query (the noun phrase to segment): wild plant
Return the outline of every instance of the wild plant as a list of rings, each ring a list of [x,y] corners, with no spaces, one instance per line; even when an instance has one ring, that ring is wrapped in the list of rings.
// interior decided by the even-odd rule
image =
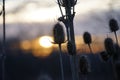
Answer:
[[[107,62],[110,56],[106,51],[102,51],[101,53],[100,51],[100,56],[102,60],[106,62],[106,60]]]
[[[87,75],[90,71],[91,73],[90,63],[87,56],[85,55],[81,55],[79,59],[79,69],[83,79],[86,80],[87,80]]]
[[[91,45],[92,41],[91,34],[88,32],[84,32],[83,37],[84,43],[88,45],[89,48],[91,53],[92,53],[92,50]]]
[[[64,80],[64,72],[63,67],[62,54],[61,44],[65,42],[65,35],[63,27],[60,23],[56,23],[58,24],[55,24],[53,30],[54,44],[58,44],[59,46],[60,51],[60,55],[58,56],[60,56],[60,60],[61,72],[61,77],[62,79],[60,80]]]
[[[115,32],[119,30],[119,26],[118,25],[117,20],[116,20],[112,18],[113,19],[110,19],[109,23],[109,27],[111,32],[114,32],[116,40],[117,45],[118,43],[117,32]]]

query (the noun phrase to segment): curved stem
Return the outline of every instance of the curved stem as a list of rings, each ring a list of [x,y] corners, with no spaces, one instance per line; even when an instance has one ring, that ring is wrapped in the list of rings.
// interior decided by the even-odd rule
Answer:
[[[92,52],[93,54],[91,46],[89,43],[88,46],[90,50],[91,54]]]
[[[61,44],[59,44],[60,54],[60,60],[61,72],[61,76],[62,80],[64,80],[64,72],[63,68],[62,55]]]

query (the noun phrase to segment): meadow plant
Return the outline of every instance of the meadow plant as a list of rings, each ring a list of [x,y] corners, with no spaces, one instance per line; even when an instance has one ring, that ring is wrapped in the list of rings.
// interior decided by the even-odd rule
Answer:
[[[54,25],[53,31],[54,43],[57,44],[61,44],[65,42],[65,35],[63,27],[60,23],[58,23]]]
[[[53,29],[54,43],[54,44],[58,44],[59,45],[60,53],[60,59],[61,73],[61,80],[64,80],[64,72],[63,68],[62,55],[61,44],[65,42],[65,35],[63,27],[60,23],[59,23],[55,24],[55,25]]]
[[[73,43],[70,41],[68,41],[67,45],[67,49],[69,54],[72,55],[76,54],[75,50],[73,46]]]
[[[117,45],[115,44],[114,43],[112,39],[110,38],[106,38],[104,42],[105,47],[106,51],[111,57],[111,61],[114,75],[114,80],[118,80],[118,75],[116,71],[116,62],[118,59],[118,54],[117,53],[118,49],[117,51],[118,47],[118,43]]]
[[[111,56],[114,55],[116,51],[113,40],[110,38],[106,38],[104,42],[105,49],[107,53]]]
[[[118,43],[118,40],[116,31],[120,30],[119,29],[119,27],[117,21],[114,19],[110,19],[109,23],[110,31],[113,32],[114,32],[116,40],[116,43]]]
[[[91,45],[92,41],[91,34],[88,32],[84,32],[83,37],[84,42],[86,45],[87,43],[89,48],[91,53],[92,53],[92,49],[90,43]]]
[[[100,51],[100,56],[102,60],[106,62],[107,60],[108,62],[109,57],[110,57],[107,52],[103,51],[101,53]]]
[[[70,7],[72,7],[76,4],[77,0],[58,0],[59,4],[64,7],[65,7],[69,4]]]
[[[85,55],[81,55],[79,59],[79,68],[81,76],[81,79],[83,80],[87,80],[87,76],[89,72],[91,72],[90,64],[87,56]]]

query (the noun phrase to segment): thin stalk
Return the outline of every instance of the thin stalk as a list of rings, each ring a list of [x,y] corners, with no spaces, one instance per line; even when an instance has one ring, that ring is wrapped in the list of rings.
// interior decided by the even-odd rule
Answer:
[[[60,55],[60,60],[61,72],[61,76],[62,80],[64,80],[64,73],[63,66],[62,55],[61,44],[59,44],[60,53],[59,57]]]
[[[118,41],[117,32],[115,30],[114,35],[115,33],[116,42],[118,45]]]
[[[72,75],[72,80],[75,80],[74,75],[75,77],[75,71],[74,64],[71,54],[70,56],[70,62]]]
[[[3,0],[3,42],[2,55],[2,80],[5,80],[5,48],[6,38],[6,34],[5,30],[6,32],[5,25],[5,0]]]
[[[111,60],[113,71],[114,76],[114,80],[118,80],[118,76],[117,75],[115,66],[113,58]]]
[[[57,0],[58,2],[59,7],[62,17],[64,16],[62,10],[62,8],[61,8],[59,0]]]
[[[90,50],[91,54],[92,52],[93,54],[91,46],[89,43],[88,46]]]
[[[73,46],[75,50],[76,51],[76,47],[75,40],[74,27],[73,22],[73,18],[71,14],[71,8],[69,7],[64,8],[66,9],[66,18],[67,18],[70,31],[69,30],[70,40],[73,44]],[[74,71],[73,75],[75,72],[74,78],[75,80],[79,80],[78,72],[76,71],[78,71],[77,68],[76,57],[76,53],[77,52],[75,52],[73,56],[72,55],[73,59],[72,59],[74,63]]]

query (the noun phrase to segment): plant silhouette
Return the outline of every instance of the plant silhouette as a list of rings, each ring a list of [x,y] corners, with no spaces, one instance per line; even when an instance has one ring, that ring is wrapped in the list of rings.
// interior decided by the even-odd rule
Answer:
[[[110,19],[109,23],[110,31],[113,32],[114,32],[116,40],[117,45],[118,43],[117,32],[115,32],[119,30],[119,26],[118,25],[117,20],[116,20],[112,18],[113,19]]]
[[[83,37],[84,43],[88,45],[89,48],[91,53],[93,53],[92,50],[91,45],[90,45],[92,42],[91,34],[88,32],[84,32]]]
[[[59,57],[60,55],[60,59],[61,73],[61,77],[62,79],[60,80],[64,80],[64,72],[63,67],[62,54],[61,44],[65,42],[65,35],[63,27],[60,23],[58,23],[54,25],[53,32],[54,40],[54,44],[58,44],[59,46],[60,53]]]

